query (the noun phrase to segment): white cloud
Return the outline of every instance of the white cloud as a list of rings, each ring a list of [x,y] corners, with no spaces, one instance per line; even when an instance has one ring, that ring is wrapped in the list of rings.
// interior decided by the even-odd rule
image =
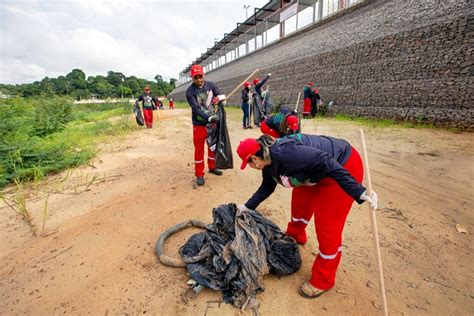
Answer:
[[[172,77],[177,78],[180,71],[213,44],[215,38],[220,38],[235,28],[237,22],[242,22],[246,16],[242,1],[229,0],[217,1],[178,1],[84,0],[68,0],[32,1],[2,0],[0,6],[0,83],[23,83],[41,79],[46,76],[53,77],[66,74],[74,68],[81,68],[88,75],[106,74],[108,70],[119,71],[125,74],[151,79],[157,74],[161,74],[165,79]],[[253,7],[265,5],[266,0],[245,1]]]

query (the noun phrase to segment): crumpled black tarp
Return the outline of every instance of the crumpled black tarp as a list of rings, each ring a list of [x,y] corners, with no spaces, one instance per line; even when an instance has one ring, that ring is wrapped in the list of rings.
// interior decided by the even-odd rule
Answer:
[[[216,122],[207,125],[207,129],[208,135],[206,139],[207,143],[210,148],[215,154],[215,168],[222,169],[233,169],[233,158],[231,145],[226,122],[226,113],[223,104],[219,102],[217,111],[215,114],[217,118]]]
[[[144,119],[141,111],[137,103],[134,104],[133,112],[135,115],[136,121],[138,125],[143,126],[144,124]]]
[[[301,259],[297,243],[282,232],[279,227],[256,211],[239,212],[234,203],[221,205],[213,210],[213,223],[209,225],[207,230],[194,235],[181,247],[179,251],[187,265],[187,269],[192,279],[200,284],[215,290],[222,290],[224,301],[232,304],[240,309],[250,298],[256,302],[256,294],[263,291],[262,277],[270,272],[279,275],[287,275],[295,272],[301,267]]]

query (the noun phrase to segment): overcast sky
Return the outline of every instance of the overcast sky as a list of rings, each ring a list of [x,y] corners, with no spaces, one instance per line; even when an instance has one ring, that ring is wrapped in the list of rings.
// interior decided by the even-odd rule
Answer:
[[[44,0],[0,0],[0,83],[27,83],[42,79],[46,76],[53,77],[66,74],[74,68],[82,69],[87,76],[100,74],[104,75],[110,70],[121,72],[128,76],[135,75],[142,78],[153,79],[156,74],[161,74],[167,81],[170,77],[178,78],[179,72],[214,43],[215,38],[221,38],[236,27],[236,23],[245,20],[244,4],[250,5],[249,16],[253,13],[253,8],[263,6],[269,0],[247,0],[243,1],[227,0],[202,1],[196,0]]]

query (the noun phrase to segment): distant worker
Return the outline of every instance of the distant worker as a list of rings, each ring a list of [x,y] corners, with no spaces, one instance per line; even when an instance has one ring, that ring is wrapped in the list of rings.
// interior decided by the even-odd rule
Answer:
[[[149,86],[145,86],[144,91],[144,93],[140,95],[136,101],[136,103],[141,102],[142,102],[142,107],[144,118],[145,124],[147,128],[152,128],[153,122],[153,110],[156,104],[157,100],[154,96],[151,95],[150,87]]]
[[[311,116],[314,117],[315,117],[319,110],[319,108],[318,108],[321,101],[321,97],[320,97],[318,88],[316,86],[313,90],[313,96],[311,106]]]
[[[263,86],[271,76],[271,72],[262,80],[259,79],[261,78],[257,78],[253,80],[254,88],[253,98],[254,114],[254,124],[259,127],[261,123],[264,119],[266,115],[270,114],[271,113],[266,113],[265,106],[265,100],[262,92],[262,88]]]
[[[162,101],[157,98],[156,99],[156,109],[162,110],[164,109]]]
[[[250,111],[251,95],[250,86],[251,86],[250,82],[245,82],[243,85],[242,94],[241,92],[242,103],[241,107],[243,112],[243,129],[252,128],[250,121]]]
[[[271,115],[263,121],[260,128],[262,133],[268,135],[272,136],[274,138],[280,138],[284,136],[292,134],[297,133],[299,128],[298,119],[296,115],[296,112],[285,106],[282,106],[279,113]]]
[[[169,98],[169,109],[174,109],[174,102],[173,98]]]
[[[273,74],[269,73],[261,82],[259,77],[253,80],[254,87],[254,91],[257,93],[260,98],[263,98],[262,93],[262,88],[263,86],[266,82],[271,76]]]
[[[207,132],[206,125],[215,123],[217,120],[214,109],[214,103],[217,103],[216,98],[221,94],[217,86],[212,82],[204,80],[205,76],[203,69],[200,65],[195,64],[191,68],[191,73],[192,83],[186,91],[186,97],[189,104],[192,109],[193,139],[194,147],[194,158],[196,183],[199,187],[205,184],[204,175],[204,148],[207,136]],[[223,171],[215,168],[215,153],[208,147],[208,162],[209,172],[219,176],[223,174]]]
[[[313,99],[315,95],[313,91],[313,82],[309,82],[304,88],[303,93],[304,91],[304,103],[303,114],[303,118],[306,118],[310,117],[311,113]]]

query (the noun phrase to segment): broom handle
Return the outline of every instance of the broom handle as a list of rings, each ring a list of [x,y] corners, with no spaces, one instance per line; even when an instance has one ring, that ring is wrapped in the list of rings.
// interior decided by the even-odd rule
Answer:
[[[385,316],[388,316],[387,302],[386,298],[384,280],[383,273],[381,256],[379,242],[378,233],[375,210],[369,205],[370,214],[372,229],[373,239],[375,251],[379,283],[380,293],[382,299],[383,311]],[[366,179],[367,191],[369,196],[373,195],[372,194],[372,187],[370,175],[368,159],[365,140],[364,131],[361,129],[359,129],[359,133],[360,139],[362,146],[362,155],[364,168]]]
[[[301,92],[298,93],[297,101],[295,106],[295,110],[293,111],[298,112],[298,106],[300,98]]]
[[[227,95],[226,94],[226,99],[229,99],[243,84],[244,83],[256,73],[260,70],[258,68],[254,71],[246,78],[237,86],[236,86],[234,90]]]

